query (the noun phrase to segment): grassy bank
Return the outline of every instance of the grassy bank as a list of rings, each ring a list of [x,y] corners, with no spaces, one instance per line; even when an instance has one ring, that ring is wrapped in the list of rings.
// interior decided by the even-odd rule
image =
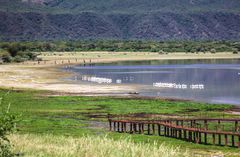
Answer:
[[[32,91],[14,91],[0,90],[0,97],[4,98],[3,102],[6,106],[9,102],[11,105],[11,112],[21,115],[21,120],[18,125],[18,134],[19,138],[14,138],[21,141],[21,138],[28,139],[25,134],[32,134],[34,140],[40,138],[40,139],[49,138],[48,136],[54,136],[54,138],[62,138],[66,137],[66,143],[68,138],[83,138],[87,136],[92,137],[104,137],[108,134],[107,139],[117,141],[127,138],[131,138],[132,142],[137,144],[141,143],[143,145],[147,144],[160,146],[164,143],[170,146],[178,147],[185,151],[188,150],[191,152],[200,152],[209,154],[218,152],[222,152],[229,156],[237,156],[238,149],[227,147],[211,146],[199,145],[165,137],[154,136],[134,135],[114,133],[108,133],[108,125],[106,121],[107,114],[138,114],[151,117],[156,114],[161,114],[165,116],[198,117],[239,117],[239,116],[226,113],[225,111],[233,107],[229,105],[212,105],[201,103],[175,101],[148,99],[150,100],[143,99],[145,100],[130,98],[93,97],[65,96],[56,97],[48,96],[50,93],[46,92]],[[15,144],[20,147],[19,141],[15,140]],[[31,150],[23,150],[27,152]],[[37,147],[33,149],[38,149]]]

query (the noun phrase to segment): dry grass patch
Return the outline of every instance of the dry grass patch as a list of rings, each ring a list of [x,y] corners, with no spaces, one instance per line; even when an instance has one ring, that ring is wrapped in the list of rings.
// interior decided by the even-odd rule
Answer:
[[[130,139],[126,139],[114,140],[107,137],[108,136],[102,137],[90,136],[77,138],[69,137],[58,136],[48,135],[12,135],[10,138],[13,144],[14,144],[15,152],[23,153],[23,157],[174,157],[187,157],[191,155],[186,151],[182,151],[178,148],[169,146],[162,144],[163,145],[141,143],[133,143]]]

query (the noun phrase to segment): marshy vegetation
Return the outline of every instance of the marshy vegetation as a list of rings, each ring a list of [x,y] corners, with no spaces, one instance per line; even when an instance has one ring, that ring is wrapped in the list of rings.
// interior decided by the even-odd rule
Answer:
[[[51,93],[43,91],[21,91],[12,91],[6,96],[4,106],[11,102],[11,113],[16,114],[21,114],[21,120],[18,124],[18,133],[9,137],[15,146],[15,152],[28,156],[62,156],[66,155],[66,150],[72,157],[76,153],[84,155],[99,156],[94,153],[101,153],[104,155],[114,156],[116,153],[119,156],[150,156],[156,156],[155,152],[168,156],[180,156],[200,152],[204,154],[215,154],[220,152],[228,156],[237,156],[238,149],[229,147],[209,146],[193,144],[175,139],[165,137],[153,136],[146,136],[137,134],[133,135],[121,134],[108,131],[108,125],[107,118],[108,114],[123,114],[135,116],[140,115],[150,118],[160,114],[165,117],[200,117],[204,116],[211,117],[239,118],[239,115],[234,115],[226,112],[234,107],[230,105],[213,105],[201,103],[176,101],[170,100],[147,99],[108,97],[94,97],[72,96],[51,96]],[[3,89],[0,92],[1,97],[8,91]],[[180,149],[182,154],[178,153]],[[125,140],[130,138],[130,140]]]

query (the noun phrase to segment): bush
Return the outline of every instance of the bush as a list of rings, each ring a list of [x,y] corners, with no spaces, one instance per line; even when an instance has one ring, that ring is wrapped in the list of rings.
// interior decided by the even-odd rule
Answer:
[[[36,60],[37,58],[37,54],[32,52],[27,52],[26,54],[29,58],[29,60]]]
[[[8,62],[12,62],[13,59],[12,58],[9,54],[3,54],[2,57],[3,62],[10,63]]]
[[[14,155],[14,154],[11,150],[11,145],[9,140],[7,136],[12,133],[15,129],[16,123],[16,116],[13,115],[9,112],[10,104],[8,105],[7,109],[4,108],[3,99],[4,98],[0,98],[0,105],[1,109],[0,118],[0,157],[13,157]]]
[[[12,44],[14,45],[9,45],[7,48],[7,50],[12,57],[15,57],[19,51],[19,46],[16,44]]]
[[[159,54],[164,54],[164,52],[165,51],[161,50],[160,49]]]
[[[29,59],[26,58],[24,57],[17,55],[19,56],[15,56],[13,60],[13,61],[18,63],[23,62]]]
[[[209,51],[213,54],[217,53],[216,52],[216,49],[212,49]]]
[[[233,54],[238,54],[238,52],[239,51],[235,50],[234,49]]]

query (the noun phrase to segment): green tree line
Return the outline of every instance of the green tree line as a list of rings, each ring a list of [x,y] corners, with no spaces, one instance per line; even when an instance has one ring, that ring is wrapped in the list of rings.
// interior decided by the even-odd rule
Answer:
[[[84,41],[50,41],[46,42],[42,41],[28,42],[0,42],[0,54],[4,60],[4,61],[9,62],[13,61],[20,62],[26,60],[32,60],[36,59],[36,53],[31,53],[34,52],[53,51],[57,52],[81,51],[129,51],[135,52],[137,51],[142,52],[146,51],[151,52],[166,53],[177,52],[196,53],[200,53],[200,52],[204,53],[209,52],[213,53],[220,52],[229,52],[238,53],[240,50],[240,41],[164,41],[166,42],[158,41],[130,41],[108,40],[86,40]]]
[[[164,42],[150,41],[129,41],[107,40],[103,41],[103,40],[88,40],[84,41],[64,41],[32,42],[0,42],[0,49],[4,49],[8,48],[17,49],[21,51],[34,51],[38,52],[45,51],[146,51],[157,52],[161,51],[170,52],[203,52],[210,51],[214,49],[218,52],[231,51],[235,50],[240,51],[240,42],[234,41],[168,41]]]

